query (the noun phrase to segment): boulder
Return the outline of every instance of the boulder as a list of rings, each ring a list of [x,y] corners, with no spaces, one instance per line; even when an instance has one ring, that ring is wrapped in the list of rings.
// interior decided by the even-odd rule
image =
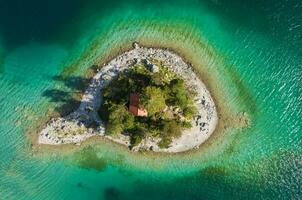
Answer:
[[[159,71],[159,67],[154,64],[153,64],[147,59],[144,60],[144,61],[147,67],[150,72],[155,73]]]
[[[134,42],[133,44],[133,48],[138,49],[139,47],[139,46],[138,42]]]
[[[159,70],[158,66],[157,66],[153,64],[151,64],[150,67],[149,67],[151,72],[153,73],[157,73]]]

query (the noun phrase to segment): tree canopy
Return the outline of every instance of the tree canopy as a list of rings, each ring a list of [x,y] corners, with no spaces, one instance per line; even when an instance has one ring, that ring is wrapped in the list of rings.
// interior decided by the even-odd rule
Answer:
[[[149,86],[144,89],[142,94],[141,96],[141,100],[140,102],[143,107],[147,110],[149,115],[152,116],[153,116],[157,113],[162,112],[166,106],[165,101],[165,95],[163,90],[157,87],[151,86]]]
[[[120,73],[103,89],[102,93],[103,103],[100,105],[99,114],[101,118],[106,124],[106,134],[115,135],[127,133],[131,138],[131,146],[135,146],[139,144],[143,138],[151,136],[161,139],[158,145],[162,148],[168,148],[173,138],[177,138],[181,136],[183,129],[190,127],[191,119],[196,113],[196,108],[192,101],[194,92],[190,91],[186,86],[184,80],[169,70],[163,65],[159,66],[158,72],[152,72],[148,70],[148,67],[143,64],[136,64],[128,70]],[[138,94],[139,98],[139,107],[146,109],[149,115],[145,117],[135,116],[128,111],[130,93]]]
[[[107,125],[108,123],[107,129],[108,127],[108,133],[111,134],[116,135],[122,133],[123,130],[133,128],[134,124],[134,116],[129,113],[125,106],[121,105],[113,104],[111,108],[109,110],[109,115]]]

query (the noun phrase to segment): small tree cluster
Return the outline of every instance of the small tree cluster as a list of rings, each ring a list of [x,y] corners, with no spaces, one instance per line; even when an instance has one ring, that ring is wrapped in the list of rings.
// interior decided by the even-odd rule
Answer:
[[[168,148],[173,138],[180,137],[183,129],[190,127],[190,121],[197,111],[192,100],[193,96],[188,90],[185,85],[184,80],[173,73],[163,66],[159,66],[159,71],[155,73],[150,72],[145,65],[135,65],[127,71],[121,73],[111,81],[109,85],[103,89],[103,103],[100,107],[99,114],[102,119],[106,124],[107,134],[116,135],[126,133],[131,136],[131,147],[138,145],[145,136],[158,137],[161,139],[158,145],[162,148]],[[139,106],[147,110],[149,116],[145,117],[139,117],[132,115],[128,110],[130,93],[139,94]],[[171,108],[179,108],[177,113],[170,109]],[[180,120],[184,118],[186,120]]]
[[[133,128],[134,124],[134,116],[130,114],[125,106],[115,104],[111,106],[109,110],[109,115],[107,123],[108,126],[107,127],[108,134],[114,135],[121,134],[122,132],[122,131]]]

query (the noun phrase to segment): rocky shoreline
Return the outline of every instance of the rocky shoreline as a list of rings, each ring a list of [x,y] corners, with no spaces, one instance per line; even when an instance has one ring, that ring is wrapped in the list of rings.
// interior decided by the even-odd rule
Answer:
[[[65,117],[51,119],[43,130],[39,134],[38,143],[51,145],[74,144],[78,145],[85,140],[93,136],[97,136],[104,137],[124,145],[129,146],[130,142],[129,136],[123,135],[116,137],[105,135],[105,128],[97,113],[98,108],[102,101],[101,96],[102,88],[108,84],[114,76],[130,67],[133,63],[138,62],[144,59],[154,59],[160,61],[166,65],[170,70],[179,75],[185,80],[188,87],[194,88],[197,94],[194,100],[197,108],[198,113],[194,118],[191,128],[184,131],[181,137],[173,140],[170,147],[166,149],[160,149],[157,144],[157,140],[153,138],[145,138],[138,147],[133,148],[133,150],[150,150],[158,152],[180,152],[189,150],[194,148],[198,148],[214,131],[218,121],[217,111],[213,100],[209,92],[201,81],[193,71],[192,67],[185,63],[182,58],[168,50],[152,48],[141,47],[136,43],[133,44],[134,48],[118,56],[102,67],[92,79],[82,98],[81,103],[78,109]]]

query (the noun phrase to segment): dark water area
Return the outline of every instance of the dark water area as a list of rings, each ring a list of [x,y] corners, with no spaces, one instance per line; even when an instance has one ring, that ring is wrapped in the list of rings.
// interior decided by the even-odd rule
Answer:
[[[103,15],[109,14],[119,2],[115,1],[106,1],[90,0],[86,1],[76,0],[68,0],[64,1],[56,0],[48,0],[44,1],[34,0],[25,1],[19,0],[14,0],[10,1],[0,1],[0,28],[3,39],[3,44],[8,51],[30,42],[46,43],[47,44],[59,41],[70,45],[78,39],[80,30],[81,18],[84,15],[92,15],[96,13],[103,13]],[[71,31],[70,37],[65,37],[63,33]]]
[[[69,38],[65,37],[63,42],[70,43],[76,41],[81,29],[80,25],[81,19],[97,13],[100,18],[110,14],[116,8],[128,4],[140,9],[150,6],[156,6],[160,4],[170,3],[170,1],[161,2],[161,1],[144,2],[126,1],[121,0],[117,1],[89,0],[84,2],[80,0],[66,0],[62,1],[56,0],[52,0],[41,1],[35,0],[23,1],[19,0],[3,1],[0,1],[0,28],[3,39],[4,46],[8,49],[15,48],[25,43],[34,41],[44,43],[56,42],[56,40],[66,32],[73,30]],[[265,34],[269,37],[280,41],[280,43],[289,44],[296,48],[301,45],[302,37],[301,35],[302,27],[301,28],[302,18],[300,13],[302,8],[300,2],[292,0],[290,1],[283,0],[279,1],[262,1],[244,2],[237,0],[226,1],[222,0],[218,1],[212,1],[198,0],[199,4],[215,14],[223,16],[222,21],[226,20],[238,26],[242,26],[253,31],[259,31]]]
[[[214,13],[218,15],[222,15],[224,20],[226,20],[232,23],[236,26],[241,26],[251,31],[255,31],[259,32],[267,37],[276,41],[290,48],[298,49],[302,42],[302,35],[301,37],[302,27],[301,28],[302,21],[301,11],[302,9],[300,1],[292,0],[289,1],[285,0],[273,1],[275,0],[263,1],[258,0],[256,1],[247,1],[243,2],[239,0],[233,0],[229,1],[225,0],[215,1],[206,1],[200,0],[200,3],[205,6]]]

